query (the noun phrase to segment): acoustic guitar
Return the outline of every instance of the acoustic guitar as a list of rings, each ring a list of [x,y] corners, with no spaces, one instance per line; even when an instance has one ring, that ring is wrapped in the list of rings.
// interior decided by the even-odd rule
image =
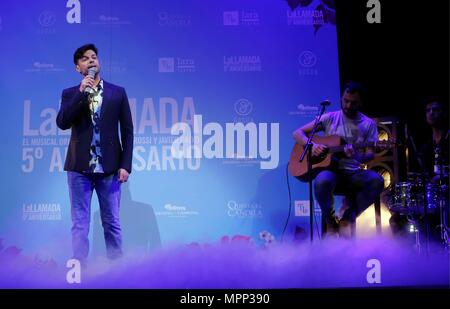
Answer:
[[[312,173],[313,179],[320,171],[331,168],[336,160],[335,153],[344,152],[345,145],[342,138],[339,136],[333,135],[331,136],[316,136],[311,140],[315,143],[327,146],[326,152],[319,156],[312,155],[311,159],[312,165]],[[288,168],[291,175],[298,178],[300,180],[306,182],[309,180],[308,173],[308,166],[307,155],[301,163],[300,160],[301,155],[304,149],[304,145],[296,143],[292,150]],[[396,143],[392,141],[379,141],[375,142],[369,142],[352,144],[352,146],[355,150],[363,148],[370,147],[377,149],[387,149],[393,146]]]

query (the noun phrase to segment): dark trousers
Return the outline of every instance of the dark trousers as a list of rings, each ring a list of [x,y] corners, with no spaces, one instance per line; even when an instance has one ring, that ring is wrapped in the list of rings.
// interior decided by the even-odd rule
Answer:
[[[327,223],[332,223],[335,211],[334,206],[334,193],[337,187],[341,191],[345,191],[345,195],[350,196],[350,206],[345,212],[342,219],[346,220],[350,220],[353,212],[357,216],[370,206],[382,192],[384,187],[384,181],[382,177],[374,171],[368,170],[354,170],[356,171],[340,170],[333,171],[326,170],[319,173],[315,179],[314,186],[315,199],[317,200],[321,208],[322,214]]]

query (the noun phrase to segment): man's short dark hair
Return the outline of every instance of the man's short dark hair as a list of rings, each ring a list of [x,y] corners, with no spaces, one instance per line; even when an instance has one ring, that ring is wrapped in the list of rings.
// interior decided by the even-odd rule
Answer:
[[[423,109],[426,114],[427,110],[426,109],[429,104],[433,103],[437,103],[439,106],[441,110],[440,119],[441,124],[440,125],[448,129],[449,122],[448,121],[449,117],[448,110],[448,104],[444,104],[443,98],[439,96],[430,96],[426,97],[423,101]]]
[[[423,102],[423,106],[425,109],[427,105],[431,103],[438,103],[442,110],[446,110],[446,106],[443,103],[440,97],[436,96],[429,96],[425,98]]]
[[[98,55],[98,51],[95,45],[93,44],[86,44],[78,48],[77,49],[74,53],[73,58],[74,64],[77,65],[79,59],[81,59],[86,51],[90,50],[94,51],[96,55]]]
[[[361,84],[357,82],[351,81],[349,81],[344,85],[342,93],[343,95],[345,92],[352,93],[350,94],[358,93],[362,102],[364,102],[367,96],[367,89]]]

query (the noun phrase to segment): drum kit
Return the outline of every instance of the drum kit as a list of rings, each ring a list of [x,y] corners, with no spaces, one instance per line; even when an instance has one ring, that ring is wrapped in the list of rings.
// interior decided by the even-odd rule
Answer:
[[[433,235],[439,234],[438,241],[448,250],[450,245],[449,212],[449,196],[448,175],[440,178],[429,180],[429,178],[417,173],[409,173],[407,181],[397,183],[390,188],[388,203],[388,207],[391,212],[400,215],[405,216],[410,224],[410,232],[416,232],[416,246],[420,248],[420,234],[425,233],[427,243],[430,229]]]

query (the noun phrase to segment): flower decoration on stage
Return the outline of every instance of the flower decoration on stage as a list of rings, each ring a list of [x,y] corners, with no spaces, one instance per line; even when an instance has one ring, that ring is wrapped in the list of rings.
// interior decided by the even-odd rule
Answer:
[[[261,231],[259,234],[260,239],[264,241],[264,246],[270,246],[274,244],[275,242],[275,238],[270,232],[263,230],[265,231]]]
[[[222,239],[220,240],[221,244],[227,244],[234,243],[234,244],[238,243],[242,243],[246,244],[249,243],[249,244],[253,242],[250,236],[244,235],[235,235],[230,238],[230,237],[226,235],[220,238]]]

